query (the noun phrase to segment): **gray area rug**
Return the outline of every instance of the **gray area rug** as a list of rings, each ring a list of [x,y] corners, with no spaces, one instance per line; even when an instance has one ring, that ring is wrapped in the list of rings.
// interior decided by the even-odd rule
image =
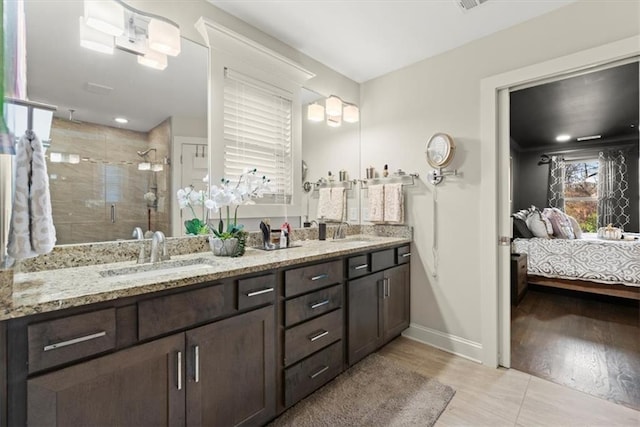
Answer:
[[[270,425],[275,427],[286,426],[304,427],[309,426],[432,426],[436,421],[455,393],[451,387],[407,369],[390,359],[373,353],[362,361],[349,369],[319,390],[285,412]]]

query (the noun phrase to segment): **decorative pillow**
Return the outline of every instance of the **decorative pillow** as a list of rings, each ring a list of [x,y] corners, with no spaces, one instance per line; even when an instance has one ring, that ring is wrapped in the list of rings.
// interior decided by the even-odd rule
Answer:
[[[582,230],[579,224],[575,218],[571,216],[567,215],[571,223],[573,230],[575,238],[576,239],[581,239],[582,237]]]
[[[551,224],[547,218],[543,216],[541,212],[536,210],[527,217],[526,224],[535,237],[544,238],[549,238],[553,233],[553,229]]]
[[[517,212],[512,214],[512,217],[520,219],[523,221],[526,221],[527,217],[533,212],[537,209],[532,205],[531,207],[527,209],[523,209]]]
[[[513,238],[531,238],[535,236],[528,227],[525,220],[515,217],[513,219]]]
[[[545,208],[542,212],[543,216],[547,218],[550,222],[552,226],[554,236],[563,239],[575,239],[575,236],[571,222],[567,216],[560,209],[556,208]]]

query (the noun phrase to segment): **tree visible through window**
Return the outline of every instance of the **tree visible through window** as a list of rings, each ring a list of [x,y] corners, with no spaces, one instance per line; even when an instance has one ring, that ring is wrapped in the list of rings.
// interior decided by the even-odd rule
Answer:
[[[571,161],[566,161],[565,166],[564,191],[565,207],[566,214],[574,217],[578,222],[582,230],[588,232],[597,232],[598,182],[598,170],[599,164],[598,159],[587,159],[589,160]]]

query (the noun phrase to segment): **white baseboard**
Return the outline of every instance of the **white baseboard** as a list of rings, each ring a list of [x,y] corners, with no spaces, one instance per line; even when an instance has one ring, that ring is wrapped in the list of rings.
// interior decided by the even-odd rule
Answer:
[[[405,337],[420,342],[481,364],[482,352],[482,344],[450,334],[412,323],[401,335]]]

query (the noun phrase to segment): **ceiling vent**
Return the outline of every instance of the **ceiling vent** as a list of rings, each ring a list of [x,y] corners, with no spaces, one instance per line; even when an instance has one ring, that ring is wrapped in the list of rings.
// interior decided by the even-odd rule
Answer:
[[[489,0],[453,0],[462,12],[466,12],[478,6],[479,6],[488,1]]]

